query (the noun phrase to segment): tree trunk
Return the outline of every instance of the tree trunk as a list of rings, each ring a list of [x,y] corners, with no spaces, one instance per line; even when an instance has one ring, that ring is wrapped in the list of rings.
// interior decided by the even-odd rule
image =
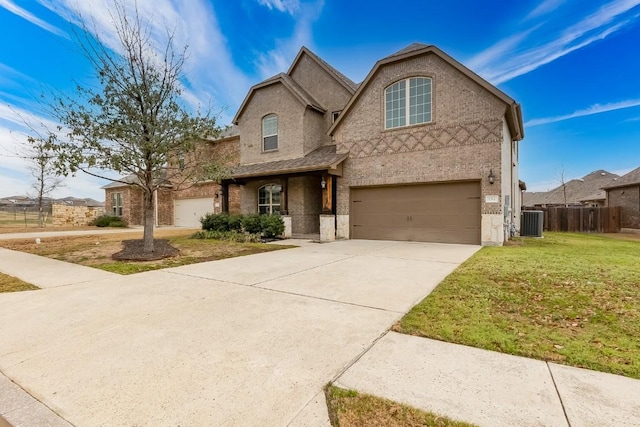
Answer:
[[[144,253],[152,253],[154,250],[154,213],[154,203],[153,192],[145,191],[144,194],[144,232],[143,236],[144,244]]]

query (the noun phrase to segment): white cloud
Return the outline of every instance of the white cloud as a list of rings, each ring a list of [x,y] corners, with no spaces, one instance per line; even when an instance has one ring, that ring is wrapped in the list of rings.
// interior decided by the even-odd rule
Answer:
[[[240,104],[250,84],[248,78],[234,63],[227,41],[222,33],[212,4],[205,0],[193,0],[186,2],[175,0],[137,0],[137,7],[142,22],[149,25],[150,37],[154,46],[160,48],[167,43],[167,30],[174,33],[175,48],[181,48],[188,45],[188,56],[184,68],[186,83],[182,88],[183,98],[190,106],[206,108],[213,102],[214,112],[230,105],[234,108]],[[114,5],[110,2],[78,2],[74,0],[38,0],[46,7],[77,25],[82,25],[83,18],[92,31],[99,35],[104,44],[113,49],[120,52],[120,46],[115,29],[111,10]],[[134,2],[124,2],[128,14],[133,14]]]
[[[640,0],[617,0],[609,3],[565,29],[557,33],[548,29],[553,25],[558,25],[551,16],[549,21],[539,23],[533,27],[503,40],[472,58],[468,62],[469,66],[485,78],[495,84],[499,84],[528,73],[540,67],[568,54],[605,38],[627,26],[638,18],[639,14],[632,11],[640,4]]]
[[[545,0],[537,6],[529,13],[525,19],[526,20],[533,19],[545,15],[558,9],[566,0]]]
[[[633,99],[614,103],[600,104],[595,104],[585,109],[579,110],[569,114],[545,118],[533,119],[525,123],[525,127],[530,127],[563,121],[579,117],[587,116],[606,112],[635,107],[640,106],[640,99]]]
[[[258,3],[269,8],[271,10],[275,9],[281,12],[290,13],[288,14],[294,15],[300,8],[300,4],[299,0],[258,0]]]
[[[32,23],[43,29],[52,33],[59,36],[69,39],[69,35],[67,33],[53,25],[52,25],[37,17],[28,11],[18,6],[10,0],[0,0],[0,7],[4,8],[10,12],[15,14]]]
[[[324,4],[324,0],[319,0],[313,3],[308,3],[301,6],[298,12],[292,14],[296,22],[293,33],[290,38],[276,41],[276,47],[270,51],[263,54],[259,54],[257,65],[262,78],[267,78],[279,73],[287,70],[291,62],[301,47],[305,46],[309,47],[313,45],[312,25],[321,14]]]

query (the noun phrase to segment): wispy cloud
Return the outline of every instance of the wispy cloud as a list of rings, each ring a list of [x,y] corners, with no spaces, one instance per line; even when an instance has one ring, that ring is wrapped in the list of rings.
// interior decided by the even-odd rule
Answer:
[[[258,0],[258,3],[271,9],[275,9],[281,12],[288,13],[292,15],[297,12],[300,8],[300,4],[299,0]]]
[[[545,118],[533,119],[525,123],[525,126],[531,127],[568,120],[574,118],[592,115],[612,111],[640,106],[640,99],[633,99],[614,103],[600,104],[595,104],[585,109],[578,110],[570,114]]]
[[[312,3],[306,3],[300,6],[299,10],[291,15],[296,22],[292,36],[286,39],[277,40],[275,48],[263,54],[259,54],[257,63],[258,69],[262,78],[266,78],[287,70],[291,62],[299,50],[302,45],[310,47],[313,45],[312,25],[321,14],[324,4],[324,0],[319,0]]]
[[[525,18],[525,20],[528,20],[540,17],[554,11],[559,8],[562,4],[566,2],[566,0],[545,0],[533,9]]]
[[[21,17],[26,20],[36,25],[41,28],[54,34],[68,39],[70,38],[68,34],[64,31],[55,26],[50,24],[43,20],[37,17],[30,12],[20,7],[10,0],[0,0],[0,7],[1,7],[16,15]]]
[[[637,20],[640,15],[636,9],[640,4],[640,0],[615,0],[601,7],[593,13],[584,17],[572,25],[558,32],[549,29],[558,24],[551,19],[547,21],[538,23],[531,28],[500,41],[491,47],[470,59],[467,64],[488,80],[495,84],[499,84],[528,73],[540,67],[579,49],[583,48],[603,39],[620,30]],[[553,2],[549,0],[538,7],[538,16],[553,7],[559,6],[560,2]]]
[[[186,80],[182,98],[194,108],[201,107],[206,108],[213,104],[213,110],[217,111],[228,105],[238,106],[250,84],[246,74],[235,65],[228,43],[221,31],[216,14],[211,2],[204,0],[192,0],[185,2],[174,0],[138,0],[137,6],[142,22],[148,24],[152,43],[159,49],[166,45],[168,32],[173,32],[176,47],[188,46],[189,50],[185,70]],[[111,2],[79,2],[75,0],[38,0],[46,7],[68,20],[79,26],[85,21],[89,29],[97,34],[105,45],[114,50],[121,51],[113,21]],[[137,5],[131,2],[123,2],[129,13],[133,13],[133,9]]]

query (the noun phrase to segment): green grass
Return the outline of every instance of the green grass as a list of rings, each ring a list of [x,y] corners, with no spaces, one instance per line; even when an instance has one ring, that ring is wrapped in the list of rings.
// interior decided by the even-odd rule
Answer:
[[[367,427],[371,426],[398,427],[415,427],[419,426],[440,427],[470,427],[472,424],[456,421],[405,405],[388,400],[350,390],[346,390],[332,386],[328,386],[326,392],[327,404],[333,427]]]
[[[36,286],[32,285],[12,276],[0,273],[0,293],[7,292],[14,292],[30,290],[34,290],[41,289]]]
[[[517,239],[510,245],[502,247],[485,247],[451,274],[424,300],[410,311],[395,327],[396,331],[492,350],[638,378],[640,374],[640,241],[618,239],[600,235],[560,233],[545,233],[545,239]]]

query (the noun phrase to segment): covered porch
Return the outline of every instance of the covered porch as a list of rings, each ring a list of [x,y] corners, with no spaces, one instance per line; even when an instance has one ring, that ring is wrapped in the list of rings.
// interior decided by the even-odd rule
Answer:
[[[301,158],[238,166],[234,170],[231,178],[222,181],[222,210],[228,212],[229,200],[229,186],[236,186],[240,187],[240,213],[245,214],[259,213],[264,214],[281,214],[285,223],[285,237],[302,236],[308,237],[318,236],[321,241],[335,240],[336,232],[336,214],[337,180],[342,174],[342,163],[348,157],[348,153],[337,154],[334,146],[325,146],[317,149]]]

